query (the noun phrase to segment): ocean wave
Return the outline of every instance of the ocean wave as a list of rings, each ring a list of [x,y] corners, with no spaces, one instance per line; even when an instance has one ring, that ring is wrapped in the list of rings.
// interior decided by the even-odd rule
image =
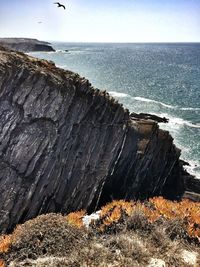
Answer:
[[[32,52],[30,53],[35,53],[48,54],[54,54],[58,51],[34,51],[36,52]]]
[[[168,108],[173,109],[177,107],[175,106],[169,105],[162,102],[161,102],[147,98],[141,97],[137,96],[139,97],[134,97],[128,94],[124,93],[117,92],[113,91],[110,91],[109,94],[110,94],[114,97],[120,97],[118,98],[123,97],[121,98],[127,97],[131,98],[137,101],[148,102],[154,103]]]
[[[194,128],[200,128],[200,124],[195,124],[190,121],[188,121],[178,117],[173,117],[168,114],[164,113],[160,113],[162,114],[158,114],[158,116],[165,117],[169,119],[169,124],[171,124],[179,126],[186,126]]]
[[[200,111],[200,108],[196,107],[182,107],[170,105],[156,100],[151,99],[138,96],[134,97],[128,94],[119,92],[111,91],[110,90],[109,94],[114,97],[123,98],[128,97],[137,101],[153,103],[170,109],[173,109],[187,111]]]
[[[150,112],[150,113],[161,117],[165,117],[169,119],[169,122],[166,124],[161,124],[160,126],[166,130],[170,131],[174,137],[179,136],[180,132],[181,132],[183,127],[187,127],[200,129],[200,124],[195,124],[190,121],[183,119],[179,117],[174,117],[167,112],[159,113],[154,112]],[[190,110],[188,111],[200,110],[199,108],[185,107],[181,107],[169,105],[165,104],[165,103],[146,98],[140,97],[134,97],[129,95],[129,94],[112,91],[108,93],[112,96],[121,99],[122,97],[122,101],[126,103],[126,99],[123,100],[123,98],[128,98],[131,99],[132,105],[136,99],[136,101],[138,101],[154,103],[154,104],[159,105],[175,110],[179,109],[180,110]],[[184,160],[185,160],[191,165],[189,166],[184,166],[185,169],[190,173],[195,176],[195,177],[200,179],[199,163],[194,161],[189,160],[190,157],[185,156]],[[187,155],[191,153],[191,148],[182,143],[179,139],[180,138],[177,138],[176,143],[177,147],[179,147],[183,153]]]
[[[134,97],[135,100],[140,101],[147,102],[151,102],[162,106],[172,109],[178,108],[175,106],[169,105],[162,102],[146,98],[142,97]]]
[[[128,97],[132,98],[133,97],[128,94],[122,93],[121,93],[113,91],[109,91],[108,93],[113,97],[122,97],[120,98]]]
[[[189,110],[194,111],[200,111],[200,108],[195,108],[189,107],[181,108],[181,107],[178,109],[185,111],[191,111]]]
[[[200,171],[198,170],[199,168],[199,164],[198,162],[193,160],[188,160],[186,157],[185,162],[186,160],[189,164],[189,166],[185,165],[187,166],[184,166],[184,167],[187,171],[188,172],[193,175],[198,179],[200,179]]]
[[[68,49],[67,51],[65,50],[57,50],[53,53],[68,53]]]
[[[192,128],[196,128],[200,129],[200,124],[195,124],[190,121],[188,121],[178,117],[173,117],[167,113],[157,113],[151,112],[149,113],[154,114],[158,116],[165,117],[169,119],[169,123],[168,124],[179,126],[187,126]],[[161,105],[166,106],[169,108],[174,108],[174,106],[167,105],[161,102],[160,102],[146,98],[140,97],[132,97],[129,95],[124,93],[114,92],[116,91],[111,91],[110,94],[111,95],[114,97],[124,98],[129,97],[139,101],[150,102],[152,102],[158,104],[158,103]]]
[[[68,67],[65,65],[60,65],[62,64],[56,66],[63,69],[65,69]]]
[[[200,124],[195,124],[189,121],[184,120],[181,118],[169,118],[169,122],[170,121],[175,124],[181,125],[185,125],[193,128],[200,128]]]

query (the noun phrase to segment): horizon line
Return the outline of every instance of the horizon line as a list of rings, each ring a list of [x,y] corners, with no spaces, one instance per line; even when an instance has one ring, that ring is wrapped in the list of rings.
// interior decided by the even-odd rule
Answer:
[[[71,41],[55,40],[47,39],[44,41],[52,42],[69,43],[92,43],[97,44],[101,43],[106,44],[163,44],[182,44],[200,44],[200,40],[198,41],[137,41],[133,42],[125,41],[122,42],[118,41],[114,42],[108,41]]]
[[[48,39],[43,41],[53,42],[68,43],[91,43],[98,44],[96,43],[113,44],[163,44],[191,44],[200,44],[200,41],[143,41],[145,42],[139,41],[132,42],[126,41],[128,42],[124,42],[116,41],[118,42],[104,41],[69,41],[53,40]]]
[[[0,35],[0,38],[13,38],[32,39],[36,39],[40,41],[54,42],[67,43],[87,43],[102,44],[100,43],[109,44],[191,44],[200,44],[200,40],[198,41],[74,41],[60,40],[46,39],[42,39],[35,37],[5,37],[7,36],[1,37]]]

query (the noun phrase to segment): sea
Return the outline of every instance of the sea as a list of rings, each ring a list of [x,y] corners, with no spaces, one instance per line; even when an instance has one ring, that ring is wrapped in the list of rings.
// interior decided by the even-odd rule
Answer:
[[[76,72],[89,79],[93,86],[102,90],[105,90],[131,112],[144,113],[149,113],[168,118],[168,124],[160,123],[160,128],[168,130],[171,134],[177,147],[181,149],[181,158],[186,161],[191,165],[186,167],[189,172],[200,179],[200,43],[131,43],[125,44],[109,43],[65,43],[51,42],[56,52],[35,52],[30,54],[34,56],[54,61],[57,66],[66,69]]]

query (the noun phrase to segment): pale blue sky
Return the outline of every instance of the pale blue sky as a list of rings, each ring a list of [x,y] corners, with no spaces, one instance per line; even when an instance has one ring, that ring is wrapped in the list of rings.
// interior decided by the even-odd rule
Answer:
[[[32,37],[44,40],[71,41],[80,42],[200,42],[200,0],[105,0],[61,0],[60,2],[66,5],[66,10],[57,7],[53,3],[58,1],[46,0],[0,0],[0,37]],[[42,20],[41,24],[37,23]]]

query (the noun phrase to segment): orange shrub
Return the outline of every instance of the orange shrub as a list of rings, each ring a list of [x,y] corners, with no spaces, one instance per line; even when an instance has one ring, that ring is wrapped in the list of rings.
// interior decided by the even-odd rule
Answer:
[[[200,202],[194,202],[185,199],[179,202],[167,200],[162,197],[154,197],[149,200],[149,202],[145,202],[143,203],[139,201],[135,202],[131,201],[116,200],[102,207],[100,214],[100,218],[97,222],[96,226],[99,230],[103,231],[113,225],[116,225],[120,220],[126,222],[127,216],[130,216],[136,212],[142,213],[147,219],[149,223],[155,223],[158,219],[163,218],[166,220],[181,220],[187,232],[188,237],[193,238],[200,242]],[[0,236],[0,253],[4,253],[8,252],[11,245],[15,240],[22,230],[19,224],[16,228],[12,235],[8,235]],[[70,213],[65,217],[67,222],[71,225],[79,228],[83,227],[83,223],[82,218],[86,215],[86,211],[82,210],[81,211],[75,212]],[[4,261],[2,264],[0,261],[0,267],[3,267]]]
[[[11,235],[3,235],[5,236],[0,236],[0,251],[1,253],[5,253],[8,252],[9,248],[10,248],[12,241]]]
[[[103,219],[103,223],[108,226],[115,222],[119,221],[123,213],[124,213],[129,216],[135,212],[138,211],[142,212],[147,217],[150,222],[153,222],[157,220],[160,216],[160,215],[156,210],[152,210],[150,209],[140,202],[131,202],[120,200],[118,201],[114,201],[110,203],[103,207],[100,214],[100,218]]]
[[[82,218],[86,215],[86,211],[82,210],[81,211],[69,213],[66,217],[67,222],[71,225],[80,228],[84,225],[83,224]]]
[[[0,267],[5,267],[5,263],[4,260],[0,259]]]
[[[106,217],[103,221],[103,222],[105,225],[109,225],[113,223],[114,222],[116,222],[120,219],[121,215],[121,208],[116,206],[110,214],[111,215],[106,216]]]
[[[141,203],[143,202],[129,202],[121,200],[114,201],[104,206],[101,210],[100,217],[101,223],[99,227],[103,232],[105,227],[110,226],[114,223],[117,223],[121,218],[124,213],[128,216],[132,216],[130,215],[137,211],[142,212],[150,223],[154,223],[156,221],[160,218],[163,218],[167,220],[171,220],[178,219],[183,221],[186,226],[187,232],[189,237],[194,238],[200,241],[200,202],[193,202],[189,200],[185,199],[179,202],[167,200],[162,197],[155,197],[150,199],[148,203],[147,202]]]
[[[121,217],[123,213],[130,216],[132,212],[134,204],[133,202],[128,202],[121,200],[116,200],[112,202],[107,204],[106,206],[102,207],[100,215],[100,219],[104,220],[103,221],[103,225],[99,228],[103,230],[104,228],[104,226],[108,226],[115,222],[115,223],[118,222]]]
[[[102,216],[107,215],[113,212],[113,211],[116,207],[120,209],[121,210],[122,210],[128,215],[130,215],[133,209],[134,203],[135,202],[131,202],[120,200],[115,200],[112,202],[107,204],[106,206],[102,207],[100,215],[100,217],[104,217]]]
[[[167,219],[181,219],[185,221],[188,235],[192,238],[197,238],[200,242],[200,202],[193,202],[187,199],[185,199],[179,202],[173,202],[165,199],[161,197],[158,197],[150,199],[150,202],[154,204],[156,211],[158,211],[159,212],[161,216],[165,217]]]

